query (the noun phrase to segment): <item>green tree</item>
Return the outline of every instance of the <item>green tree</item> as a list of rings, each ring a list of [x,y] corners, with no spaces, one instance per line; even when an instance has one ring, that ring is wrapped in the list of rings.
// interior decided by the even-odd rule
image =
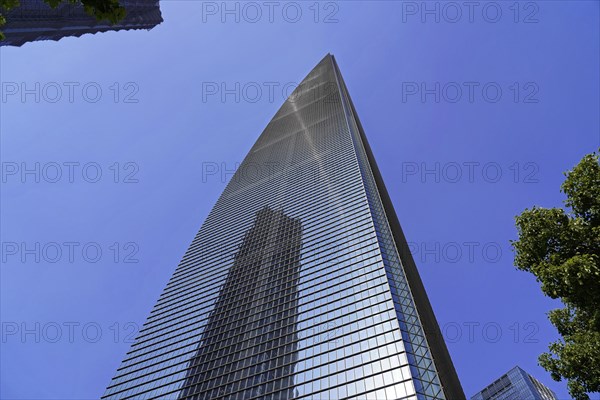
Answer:
[[[539,357],[539,364],[551,373],[553,380],[567,379],[570,394],[577,400],[589,399],[588,393],[600,392],[600,167],[598,154],[593,153],[585,156],[572,170],[565,173],[566,178],[560,190],[566,195],[565,205],[567,209],[532,207],[515,218],[519,239],[512,242],[515,253],[515,266],[519,269],[532,273],[541,284],[541,289],[545,295],[562,301],[565,307],[548,312],[549,319],[563,338],[550,344],[549,351]]]
[[[125,8],[120,5],[118,0],[43,0],[53,8],[56,8],[61,2],[69,2],[75,4],[81,4],[89,15],[96,17],[97,21],[107,20],[111,23],[114,24],[122,20],[126,14]],[[3,14],[10,10],[19,6],[20,4],[19,0],[0,0],[0,27],[6,23],[6,20]],[[4,35],[0,30],[0,40],[4,40]]]
[[[16,7],[20,4],[18,0],[0,0],[0,27],[4,25],[6,22],[5,16],[3,15],[5,12],[10,10]],[[1,30],[0,33],[0,40],[3,40],[5,37]]]

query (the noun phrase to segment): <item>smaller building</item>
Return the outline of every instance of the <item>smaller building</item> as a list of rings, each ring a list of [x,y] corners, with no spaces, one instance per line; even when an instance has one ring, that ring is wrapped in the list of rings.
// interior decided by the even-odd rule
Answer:
[[[64,37],[74,36],[78,37],[85,34],[93,34],[101,32],[137,29],[152,29],[163,21],[158,0],[119,0],[119,4],[126,9],[126,15],[123,20],[114,25],[107,21],[98,21],[95,17],[88,14],[80,2],[73,3],[69,1],[63,1],[55,8],[50,7],[44,0],[19,0],[19,6],[5,13],[6,21],[5,25],[0,26],[0,31],[5,33],[5,40],[0,41],[0,46],[20,46],[28,42],[47,40],[57,41]]]
[[[471,400],[558,400],[556,394],[535,378],[519,367],[516,366],[491,384],[486,387],[482,390],[471,397]]]

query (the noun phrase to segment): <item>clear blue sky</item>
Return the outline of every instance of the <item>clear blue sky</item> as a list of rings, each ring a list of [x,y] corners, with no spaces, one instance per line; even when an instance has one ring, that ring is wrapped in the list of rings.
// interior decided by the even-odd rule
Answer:
[[[126,336],[141,325],[230,176],[202,175],[206,168],[232,169],[244,156],[283,101],[282,89],[300,81],[328,51],[336,55],[407,237],[416,250],[415,258],[468,397],[517,364],[547,384],[563,399],[568,399],[566,384],[552,381],[535,360],[557,336],[544,313],[558,305],[543,296],[532,276],[514,269],[508,240],[515,239],[514,216],[531,205],[560,206],[562,173],[599,146],[599,3],[595,1],[483,2],[472,10],[459,3],[440,3],[439,22],[423,8],[434,9],[436,2],[356,1],[320,4],[316,23],[314,2],[298,2],[302,15],[294,24],[296,6],[278,2],[270,21],[269,10],[260,2],[263,14],[252,24],[256,10],[239,3],[240,21],[222,12],[221,4],[192,1],[162,1],[164,23],[151,31],[114,32],[1,49],[1,154],[3,171],[1,221],[3,256],[1,267],[1,399],[92,399],[100,396],[129,347]],[[222,85],[234,90],[238,81],[241,97],[213,95],[206,91]],[[35,169],[39,162],[40,183],[32,173],[21,177],[22,168]],[[21,98],[22,82],[35,93]],[[53,103],[57,86],[62,88],[62,97]],[[274,86],[274,99],[269,98],[268,85]],[[98,86],[103,94],[93,103]],[[94,264],[98,247],[103,253]],[[71,262],[68,245],[75,249]],[[74,89],[71,103],[68,84]]]

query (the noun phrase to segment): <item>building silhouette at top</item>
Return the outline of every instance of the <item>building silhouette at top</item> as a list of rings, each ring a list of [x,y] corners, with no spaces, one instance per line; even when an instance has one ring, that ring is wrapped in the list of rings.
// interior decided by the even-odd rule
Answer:
[[[262,399],[329,399],[362,398],[417,400],[464,400],[465,396],[385,186],[334,57],[328,54],[318,63],[276,113],[236,171],[196,235],[103,395],[103,399]]]
[[[95,17],[88,14],[80,3],[61,2],[56,8],[52,8],[42,0],[20,0],[20,5],[4,14],[7,22],[0,29],[5,34],[5,40],[0,41],[0,46],[20,46],[28,42],[44,40],[51,40],[56,41],[66,37],[73,36],[78,37],[84,34],[91,33],[136,29],[152,29],[163,21],[158,0],[119,0],[120,5],[126,9],[126,15],[123,20],[113,25],[108,21],[98,21]]]

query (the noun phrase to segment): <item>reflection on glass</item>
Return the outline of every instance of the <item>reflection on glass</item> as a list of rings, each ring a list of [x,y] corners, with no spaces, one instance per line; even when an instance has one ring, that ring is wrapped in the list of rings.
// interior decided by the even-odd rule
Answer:
[[[251,398],[275,392],[275,398],[287,399],[295,396],[293,378],[294,367],[298,358],[297,349],[298,289],[302,228],[300,219],[287,217],[283,211],[265,207],[257,212],[255,222],[245,235],[203,334],[203,338],[197,353],[191,362],[180,398],[209,399],[231,395],[236,398]]]

